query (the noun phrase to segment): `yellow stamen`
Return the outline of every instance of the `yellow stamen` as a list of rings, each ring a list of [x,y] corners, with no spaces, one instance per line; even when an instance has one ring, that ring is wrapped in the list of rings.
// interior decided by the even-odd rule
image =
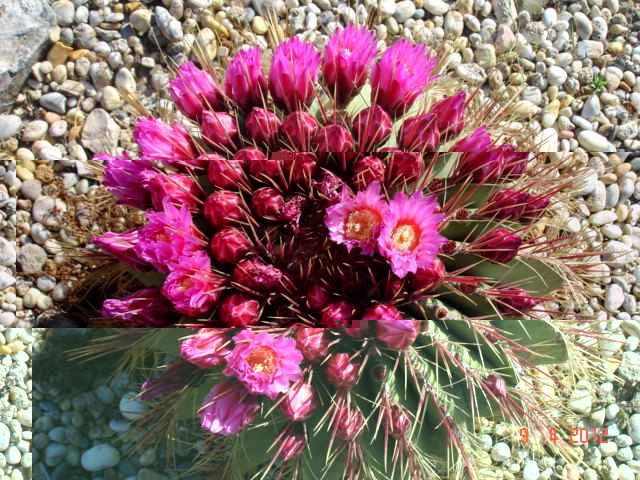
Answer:
[[[245,358],[245,362],[251,366],[255,373],[263,373],[268,376],[272,374],[275,370],[277,365],[276,356],[276,352],[271,348],[267,346],[260,346],[255,349]]]
[[[362,209],[354,211],[350,214],[345,224],[345,234],[348,239],[364,242],[368,241],[372,236],[375,228],[380,224],[380,216],[375,212],[369,209]]]
[[[407,224],[397,225],[391,235],[392,240],[395,247],[398,251],[413,250],[418,245],[420,237],[419,229],[415,225]]]

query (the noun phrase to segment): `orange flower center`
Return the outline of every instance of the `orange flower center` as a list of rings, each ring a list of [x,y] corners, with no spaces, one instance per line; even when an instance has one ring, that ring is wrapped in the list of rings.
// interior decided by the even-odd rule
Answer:
[[[380,224],[380,216],[375,212],[369,209],[361,209],[353,212],[349,215],[345,225],[345,233],[347,238],[364,242],[368,241],[372,236],[375,228]]]
[[[194,284],[191,278],[190,277],[186,277],[180,282],[180,286],[178,288],[179,291],[183,293],[188,289],[194,286]]]
[[[352,55],[352,53],[350,49],[342,49],[342,50],[346,55],[348,57]]]
[[[391,234],[391,238],[396,249],[400,251],[413,250],[418,245],[420,238],[420,231],[417,226],[410,224],[401,224],[396,226],[396,227]]]
[[[260,346],[251,351],[244,361],[251,366],[255,373],[263,373],[268,376],[272,374],[275,370],[277,365],[277,356],[275,351],[271,348],[267,346]]]

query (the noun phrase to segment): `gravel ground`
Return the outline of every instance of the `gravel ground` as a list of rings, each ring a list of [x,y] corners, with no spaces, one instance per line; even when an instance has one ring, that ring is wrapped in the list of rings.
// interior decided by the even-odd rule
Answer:
[[[570,233],[584,236],[593,247],[603,250],[603,278],[582,310],[585,316],[594,315],[605,338],[598,347],[609,355],[611,376],[601,378],[594,398],[576,393],[571,406],[593,427],[606,426],[614,437],[609,445],[582,446],[587,467],[574,472],[552,457],[530,458],[500,429],[483,438],[488,462],[504,466],[503,478],[567,478],[640,480],[640,355],[637,350],[640,337],[640,224],[640,142],[638,123],[640,103],[640,10],[631,2],[592,0],[550,3],[545,0],[462,0],[453,3],[440,0],[367,0],[356,5],[334,0],[274,0],[282,34],[306,34],[320,46],[335,27],[356,21],[374,26],[379,38],[391,41],[398,36],[437,46],[444,38],[458,49],[449,58],[454,74],[491,92],[507,96],[522,89],[517,110],[536,144],[556,157],[569,158],[592,169],[580,193],[586,201],[578,211],[564,213],[564,228]],[[59,0],[51,3],[58,26],[49,33],[41,61],[35,63],[12,109],[0,117],[0,324],[6,327],[38,325],[62,312],[84,268],[65,253],[65,247],[83,245],[102,228],[122,232],[132,220],[118,209],[105,215],[99,204],[101,190],[87,161],[95,153],[130,147],[135,115],[119,91],[134,92],[149,109],[162,110],[172,64],[188,59],[197,43],[220,65],[242,44],[266,45],[265,0],[177,0],[130,2]],[[51,475],[64,464],[79,465],[82,451],[92,444],[111,443],[117,434],[106,426],[102,437],[88,437],[89,443],[46,462]],[[114,469],[119,478],[157,478],[145,471],[154,466],[135,459]],[[60,416],[76,407],[63,408],[63,395],[49,399]],[[109,478],[104,472],[91,474],[92,478]],[[115,409],[110,421],[122,421]]]

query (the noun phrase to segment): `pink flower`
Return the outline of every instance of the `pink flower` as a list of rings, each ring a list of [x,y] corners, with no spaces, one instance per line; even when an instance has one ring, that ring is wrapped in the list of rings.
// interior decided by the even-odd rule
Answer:
[[[362,315],[362,320],[369,320],[373,321],[386,320],[402,320],[402,316],[398,310],[394,307],[390,305],[380,304],[382,303],[377,303],[369,307],[365,310]]]
[[[437,114],[433,113],[420,115],[409,117],[403,123],[400,132],[400,147],[404,150],[423,152],[428,152],[435,151],[440,142],[440,132],[437,126]]]
[[[186,361],[203,368],[213,368],[226,364],[226,358],[231,352],[231,340],[227,333],[227,329],[215,328],[201,328],[192,336],[183,341],[180,346],[181,355]]]
[[[255,191],[251,199],[251,208],[255,215],[260,218],[272,220],[277,220],[279,217],[284,204],[284,197],[274,189],[269,187],[264,187]]]
[[[347,353],[333,353],[328,359],[325,366],[325,375],[329,383],[338,388],[350,388],[358,382],[360,375],[361,362],[355,360],[351,360]]]
[[[492,145],[491,136],[486,132],[487,128],[485,125],[477,129],[470,135],[456,142],[452,148],[451,146],[450,152],[484,152],[489,150]]]
[[[212,272],[210,258],[204,251],[200,251],[190,256],[183,256],[171,265],[171,270],[162,289],[162,293],[173,303],[176,310],[192,317],[209,312],[219,301],[221,291],[225,282],[224,278]]]
[[[364,425],[364,417],[361,411],[356,407],[352,405],[347,405],[339,412],[336,418],[336,435],[341,439],[348,442],[353,441],[361,432]]]
[[[247,327],[255,325],[259,322],[262,310],[262,306],[256,298],[236,291],[222,300],[218,314],[222,322],[228,327]]]
[[[415,273],[418,268],[427,268],[431,266],[441,247],[448,240],[438,233],[437,226],[446,215],[435,213],[436,205],[436,196],[423,197],[421,192],[417,191],[410,198],[402,192],[398,191],[389,205],[389,209],[383,219],[383,223],[378,240],[379,252],[390,261],[392,273],[403,279],[409,272]]]
[[[351,323],[357,316],[357,307],[342,299],[339,299],[328,303],[323,309],[321,313],[321,324],[326,328],[345,328],[350,327]]]
[[[289,419],[293,421],[302,421],[308,419],[314,412],[318,406],[314,388],[310,383],[300,382],[293,385],[287,392],[283,394],[280,408],[283,414]]]
[[[280,449],[283,460],[287,462],[293,458],[300,456],[304,451],[307,446],[307,441],[305,435],[300,432],[288,432],[282,436],[280,440]]]
[[[167,369],[158,377],[150,378],[144,381],[141,387],[141,392],[138,396],[141,400],[146,401],[166,395],[176,391],[184,387],[189,383],[196,372],[194,372],[195,367],[191,364],[182,360],[178,360]]]
[[[381,159],[375,156],[366,156],[354,161],[352,178],[354,179],[354,184],[358,190],[365,190],[368,186],[374,182],[384,183],[386,169],[386,165]]]
[[[275,50],[269,74],[268,85],[275,105],[290,112],[302,109],[310,103],[314,95],[314,89],[317,79],[320,63],[320,55],[312,44],[304,42],[298,38],[294,37],[278,46]]]
[[[408,110],[413,103],[430,82],[434,81],[438,77],[429,77],[429,73],[433,70],[436,63],[436,57],[428,57],[425,45],[415,45],[405,39],[401,39],[394,45],[386,50],[379,61],[374,67],[371,74],[372,98],[373,102],[383,108],[393,117],[403,113]]]
[[[144,159],[130,159],[127,152],[123,152],[122,156],[116,157],[106,154],[99,154],[94,157],[95,160],[103,160],[105,164],[104,177],[103,184],[107,190],[117,198],[117,203],[139,209],[144,209],[151,206],[151,194],[141,185],[139,176],[146,171],[153,171],[157,168],[151,161]]]
[[[430,267],[417,269],[412,280],[412,286],[419,291],[424,292],[431,292],[437,290],[444,282],[446,272],[445,267],[441,260],[436,257]]]
[[[239,194],[233,192],[222,190],[215,190],[206,200],[204,206],[204,215],[209,224],[215,227],[221,227],[231,225],[244,219],[246,215],[242,198]]]
[[[151,222],[139,230],[139,243],[134,247],[137,255],[143,260],[149,263],[162,272],[169,272],[169,266],[183,256],[189,256],[201,249],[205,245],[202,236],[195,226],[188,208],[184,206],[180,209],[171,204],[168,198],[163,201],[163,212],[148,211],[147,216]]]
[[[495,395],[500,398],[506,398],[508,391],[508,387],[503,377],[496,375],[488,375],[484,381],[487,388]]]
[[[310,286],[306,293],[307,303],[311,309],[316,310],[321,310],[327,303],[330,297],[330,292],[324,287],[321,284],[317,283]]]
[[[234,101],[240,108],[246,112],[250,111],[253,107],[265,105],[267,93],[267,80],[262,70],[260,54],[260,48],[256,46],[247,50],[243,50],[236,54],[227,67],[224,83],[224,90],[226,95]]]
[[[265,263],[257,257],[252,257],[239,262],[232,273],[232,281],[251,290],[261,292],[272,292],[280,289],[283,278],[283,273],[277,268],[270,264]]]
[[[203,111],[202,116],[202,122],[201,126],[202,134],[202,138],[205,143],[216,150],[224,151],[228,149],[235,149],[239,136],[239,132],[236,118],[229,114],[224,112]]]
[[[356,89],[361,87],[365,82],[370,69],[375,61],[378,51],[376,46],[377,42],[374,34],[363,27],[357,30],[353,24],[341,30],[336,30],[330,38],[325,48],[322,68],[323,78],[328,87],[328,93],[335,98],[336,104],[340,105],[350,98]]]
[[[399,314],[396,318],[385,317],[375,322],[376,337],[387,348],[402,350],[407,348],[414,343],[419,333],[419,326],[420,322],[417,320],[403,320]]]
[[[506,188],[499,191],[492,196],[482,208],[482,214],[496,219],[516,221],[523,215],[526,203],[530,195],[524,191]]]
[[[116,320],[120,322],[127,327],[164,327],[172,324],[178,321],[181,316],[174,310],[172,305],[167,298],[163,296],[159,288],[150,288],[138,291],[126,298],[122,299],[110,299],[105,301],[101,312],[104,317]]]
[[[270,110],[258,107],[254,107],[251,112],[247,117],[245,121],[245,127],[248,135],[254,143],[258,144],[263,143],[268,146],[273,147],[277,144],[281,122],[278,116]]]
[[[517,256],[519,249],[523,242],[521,237],[507,229],[501,228],[490,231],[475,241],[476,246],[475,250],[484,257],[499,263],[509,263]]]
[[[329,351],[329,339],[324,328],[301,328],[297,330],[295,337],[296,346],[302,354],[304,358],[312,362],[316,362],[326,357]]]
[[[211,241],[211,252],[214,260],[221,263],[234,264],[238,262],[245,254],[251,250],[252,244],[247,235],[241,230],[231,227],[225,227],[214,234]]]
[[[145,171],[140,176],[140,181],[146,189],[150,192],[153,205],[155,209],[161,211],[163,207],[164,199],[168,199],[170,203],[177,207],[185,206],[192,211],[197,211],[202,203],[201,199],[203,195],[202,189],[194,179],[186,175],[180,174],[170,174],[166,175],[155,171]]]
[[[448,139],[456,136],[460,134],[464,127],[464,107],[466,96],[466,92],[459,92],[452,96],[444,99],[434,104],[430,112],[437,114],[437,127],[443,139]]]
[[[241,384],[234,380],[220,382],[214,386],[205,398],[202,406],[198,412],[203,429],[215,434],[222,434],[227,435],[240,433],[256,416],[260,409],[260,405],[258,399],[251,395]]]
[[[516,146],[505,144],[494,147],[498,150],[504,152],[504,168],[502,174],[512,179],[520,178],[526,170],[529,159],[529,152],[516,152]]]
[[[399,149],[390,148],[381,150],[381,152],[393,152],[390,156],[388,169],[387,167],[388,179],[387,184],[392,186],[398,182],[408,183],[416,181],[423,171],[424,162],[420,152],[410,152],[396,151]]]
[[[115,257],[124,264],[141,272],[152,270],[152,265],[141,259],[138,255],[135,248],[139,241],[139,230],[133,230],[128,232],[120,234],[109,232],[98,237],[93,238],[93,243],[101,247],[108,254]]]
[[[287,181],[294,184],[308,184],[313,176],[317,166],[317,158],[313,153],[307,152],[292,152],[284,159],[284,171]]]
[[[227,366],[223,373],[228,376],[234,376],[254,395],[266,394],[272,401],[280,394],[288,391],[291,382],[296,382],[302,379],[302,371],[300,366],[303,356],[296,347],[294,340],[283,335],[276,337],[266,332],[256,334],[252,329],[244,329],[233,338],[237,345],[229,356]]]
[[[236,158],[228,159],[215,153],[206,153],[200,156],[205,159],[208,165],[207,172],[208,179],[212,185],[224,189],[235,189],[240,185],[246,183],[246,175],[244,170],[245,164],[245,160]]]
[[[319,127],[319,123],[313,116],[306,112],[298,111],[289,114],[285,119],[282,125],[281,129],[285,143],[286,142],[287,146],[301,152],[308,152],[311,148],[311,142],[314,138]]]
[[[473,182],[490,182],[499,178],[503,172],[505,159],[504,152],[498,147],[492,145],[490,135],[486,133],[486,127],[483,126],[477,129],[473,134],[457,142],[451,149],[452,152],[464,152],[460,158],[454,180],[460,180],[470,177]]]
[[[200,163],[193,145],[191,137],[185,127],[175,121],[173,127],[162,122],[152,117],[138,118],[133,136],[141,151],[140,157],[145,160],[156,160],[164,164],[180,168],[199,167]]]
[[[173,101],[186,116],[192,119],[199,119],[203,110],[220,110],[224,108],[224,102],[222,94],[215,80],[208,72],[198,69],[193,62],[187,61],[178,68],[178,76],[171,80],[168,90]]]
[[[352,121],[352,128],[355,136],[358,143],[359,151],[363,152],[375,150],[379,145],[384,143],[388,139],[392,132],[392,120],[388,113],[378,105],[365,108],[358,112]]]
[[[345,244],[349,252],[355,247],[360,247],[363,254],[373,256],[375,252],[376,243],[382,224],[383,219],[388,209],[387,203],[382,199],[379,182],[372,182],[365,191],[356,193],[355,199],[350,198],[347,188],[343,186],[342,201],[328,208],[325,224],[329,230],[331,240],[340,244]]]
[[[316,151],[324,153],[339,152],[347,152],[353,149],[353,140],[349,131],[344,127],[337,125],[330,125],[320,129],[316,135]]]

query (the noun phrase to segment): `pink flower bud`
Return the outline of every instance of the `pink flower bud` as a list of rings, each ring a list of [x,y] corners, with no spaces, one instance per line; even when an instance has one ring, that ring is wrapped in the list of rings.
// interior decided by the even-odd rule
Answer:
[[[511,316],[521,316],[528,313],[537,305],[537,301],[525,290],[519,287],[510,287],[499,291],[497,295],[499,309],[504,313]]]
[[[227,435],[240,433],[256,416],[260,409],[258,398],[254,396],[237,380],[228,380],[215,385],[204,399],[202,407],[198,412],[203,429],[215,434],[222,434]]]
[[[111,299],[104,301],[101,314],[105,317],[118,321],[122,326],[129,327],[166,327],[180,320],[180,315],[176,313],[171,303],[161,292],[160,288],[150,288],[135,292],[129,297],[122,299]]]
[[[420,330],[420,322],[416,320],[403,320],[401,317],[394,319],[382,319],[376,322],[376,337],[385,347],[393,349],[402,350],[406,349],[415,342]]]
[[[276,145],[278,139],[281,122],[276,114],[263,108],[258,107],[254,107],[251,112],[246,118],[245,125],[247,132],[252,141],[258,144],[262,143],[272,147]]]
[[[310,308],[317,311],[322,309],[327,303],[330,297],[330,294],[328,290],[320,284],[316,283],[309,288],[306,293],[307,302]]]
[[[218,314],[221,321],[229,328],[243,328],[255,325],[259,322],[262,308],[260,302],[255,298],[242,293],[233,293],[222,300]]]
[[[188,61],[179,67],[178,76],[171,80],[168,90],[173,101],[186,116],[194,120],[199,118],[203,110],[220,110],[224,109],[224,102],[222,94],[215,80],[208,72],[198,69],[192,61]]]
[[[507,229],[501,228],[489,232],[475,241],[480,246],[476,249],[479,254],[493,261],[500,263],[508,263],[516,257],[523,242],[522,238]]]
[[[390,156],[389,164],[387,170],[388,184],[393,185],[399,182],[406,182],[408,183],[416,181],[423,171],[424,162],[420,153],[414,152],[407,152],[397,151],[397,149],[390,148],[381,150],[381,152],[395,151]]]
[[[183,341],[180,346],[181,355],[184,359],[193,364],[203,368],[212,368],[226,364],[226,358],[231,352],[231,338],[226,334],[227,330],[219,328],[202,328],[197,331],[195,335]]]
[[[420,115],[407,118],[403,123],[400,132],[400,149],[411,151],[428,152],[435,151],[440,142],[440,133],[437,126],[437,116],[434,112],[428,114]]]
[[[341,439],[348,442],[353,441],[360,433],[364,425],[364,418],[360,410],[356,406],[350,405],[345,407],[339,412],[337,416],[336,435]]]
[[[337,125],[329,125],[319,130],[316,137],[317,152],[326,153],[334,153],[345,152],[353,150],[353,140],[349,131],[344,127]]]
[[[317,404],[314,388],[311,384],[304,382],[300,382],[293,385],[287,392],[283,394],[282,400],[280,407],[283,414],[289,419],[293,421],[304,421],[311,417],[318,405]]]
[[[398,310],[394,306],[377,303],[370,307],[365,310],[362,315],[362,320],[369,320],[373,321],[386,320],[390,321],[393,320],[402,320],[402,316]]]
[[[279,218],[284,202],[284,198],[275,189],[268,187],[257,189],[251,198],[251,206],[252,210],[258,217],[266,219],[275,220]]]
[[[231,227],[225,227],[214,234],[211,241],[211,254],[216,262],[228,264],[235,264],[251,250],[253,245],[245,233],[241,230]]]
[[[360,377],[360,372],[361,362],[350,360],[348,353],[334,353],[328,359],[325,366],[325,374],[328,381],[337,388],[350,388],[356,384]]]
[[[204,206],[204,215],[211,226],[218,227],[227,226],[237,222],[245,217],[246,214],[243,205],[242,198],[237,193],[221,190],[216,190],[207,199]]]
[[[288,115],[285,119],[281,127],[282,135],[285,143],[288,147],[301,152],[306,152],[311,150],[311,141],[315,138],[319,125],[318,121],[309,113],[301,111],[296,111]]]
[[[146,171],[155,171],[155,166],[150,160],[136,159],[131,159],[125,151],[121,156],[113,156],[106,154],[99,154],[94,157],[95,160],[104,161],[105,165],[103,185],[109,192],[117,198],[117,203],[139,209],[143,209],[148,208],[151,204],[151,197],[149,191],[142,186],[139,180],[139,176]]]
[[[503,377],[496,375],[488,375],[484,381],[485,384],[490,391],[495,395],[500,398],[504,398],[507,396],[508,388],[506,382]]]
[[[156,161],[179,168],[199,166],[196,154],[191,137],[185,127],[176,121],[172,127],[152,117],[137,119],[136,128],[133,133],[133,138],[140,148],[140,157],[144,160]]]
[[[239,262],[232,273],[232,281],[252,290],[260,292],[271,292],[279,290],[282,286],[283,274],[280,270],[270,264],[266,264],[256,257],[253,257]]]
[[[340,105],[350,98],[354,91],[365,83],[369,71],[376,57],[378,51],[376,46],[377,42],[374,35],[364,27],[356,29],[354,25],[350,25],[343,29],[336,29],[330,38],[324,50],[324,56],[322,68],[323,79],[327,85],[328,94],[335,98],[336,104]]]
[[[246,112],[250,111],[252,107],[264,105],[267,97],[267,80],[262,70],[261,61],[260,47],[256,46],[246,50],[242,50],[236,54],[227,67],[224,82],[224,88],[225,94],[235,102],[240,108]]]
[[[495,147],[504,153],[504,165],[503,176],[508,177],[512,179],[516,179],[522,176],[526,170],[529,159],[529,152],[516,152],[516,146],[505,144]]]
[[[141,391],[138,397],[140,400],[147,401],[173,393],[187,386],[193,376],[197,374],[197,367],[183,360],[179,360],[172,364],[158,377],[150,378],[144,381],[141,387]]]
[[[396,438],[401,438],[409,429],[411,425],[411,421],[409,416],[404,408],[398,405],[393,405],[391,408],[391,425],[390,434]]]
[[[297,110],[302,110],[312,101],[314,94],[314,89],[319,71],[320,61],[320,55],[312,44],[303,41],[296,37],[282,43],[275,49],[269,73],[268,86],[276,106],[291,112]]]
[[[202,122],[201,126],[202,134],[202,138],[205,143],[215,149],[223,151],[237,148],[236,143],[239,137],[239,133],[236,119],[230,114],[223,112],[204,111],[202,114]]]
[[[353,166],[353,172],[352,176],[354,184],[357,190],[366,190],[369,185],[374,182],[384,183],[386,169],[386,165],[380,158],[373,156],[368,156],[357,159]]]
[[[313,176],[317,165],[317,157],[312,153],[293,152],[288,154],[284,162],[284,170],[286,178],[290,183],[299,184],[308,184]]]
[[[516,221],[524,214],[525,207],[530,195],[524,191],[507,188],[499,191],[489,199],[481,209],[482,214],[496,219]]]
[[[160,211],[164,210],[163,201],[169,198],[169,202],[177,207],[185,206],[192,211],[197,211],[200,207],[203,193],[198,183],[192,178],[188,176],[180,174],[170,174],[166,175],[155,171],[144,171],[140,179],[146,189],[150,192],[154,208]]]
[[[419,268],[414,275],[412,281],[412,285],[414,288],[422,293],[432,292],[438,289],[444,282],[446,271],[445,267],[441,260],[436,257],[431,267],[427,268]]]
[[[352,127],[358,146],[360,152],[373,151],[386,141],[392,133],[392,119],[384,109],[378,105],[362,109],[352,120]]]
[[[322,310],[321,319],[321,324],[328,328],[341,328],[348,327],[351,321],[355,319],[357,315],[357,308],[343,300],[336,300],[331,302]]]
[[[251,176],[257,180],[264,183],[272,184],[274,179],[277,179],[281,177],[284,159],[274,153],[269,159],[260,151],[255,152],[249,152],[243,155],[247,156],[256,154],[255,156],[246,160]],[[249,148],[242,150],[250,150]],[[257,155],[256,152],[260,152]]]
[[[212,185],[224,189],[236,189],[240,185],[246,182],[246,175],[244,171],[245,164],[244,160],[235,158],[229,159],[215,153],[205,153],[199,157],[205,159],[208,165],[207,172],[207,177]]]
[[[454,137],[460,134],[464,127],[464,105],[466,98],[466,92],[459,92],[454,95],[440,101],[433,105],[431,112],[437,114],[437,127],[442,138],[446,140]]]
[[[108,254],[114,257],[127,266],[143,272],[154,269],[149,263],[141,259],[138,255],[135,248],[139,241],[139,230],[133,230],[122,234],[109,232],[97,237],[93,238],[93,243],[99,246]]]
[[[299,432],[288,432],[281,437],[280,442],[281,455],[284,462],[287,462],[293,458],[300,456],[304,451],[307,446],[307,441],[305,435]]]
[[[546,210],[549,206],[550,202],[549,198],[539,195],[531,195],[526,202],[523,214],[523,218],[524,218],[531,222],[536,221],[543,216]]]
[[[323,359],[328,355],[329,349],[329,338],[324,328],[299,328],[295,334],[296,348],[303,354],[304,358],[312,362],[316,362]]]

